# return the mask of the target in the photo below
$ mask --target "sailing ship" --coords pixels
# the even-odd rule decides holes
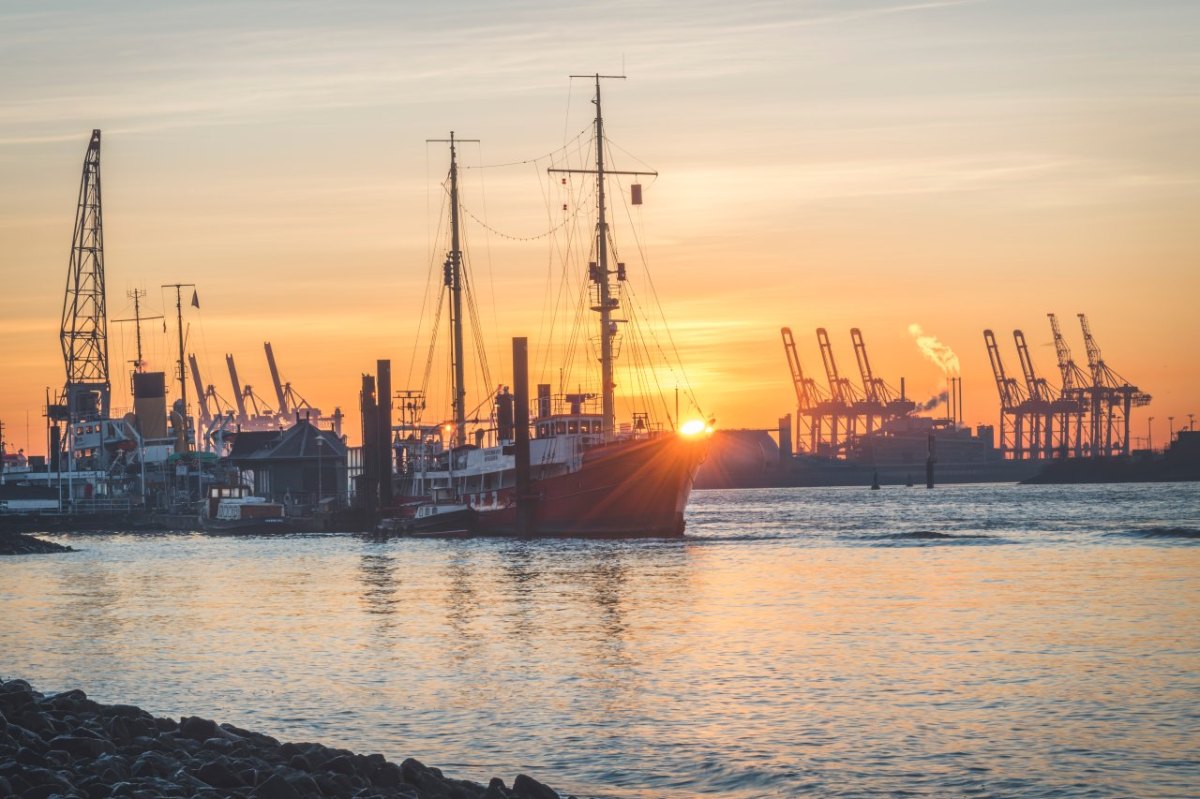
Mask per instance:
[[[649,412],[634,412],[628,422],[618,422],[614,372],[620,320],[615,315],[621,307],[619,284],[627,277],[624,263],[613,264],[606,200],[606,180],[612,175],[654,174],[606,170],[604,123],[601,104],[600,75],[581,76],[595,80],[595,168],[547,170],[551,172],[587,173],[595,178],[596,222],[584,296],[598,323],[599,391],[552,394],[550,384],[539,384],[529,413],[515,406],[515,395],[506,388],[496,389],[486,425],[467,418],[464,383],[463,291],[467,282],[463,262],[457,145],[464,140],[450,137],[449,199],[451,244],[444,266],[444,282],[450,297],[453,420],[445,424],[421,425],[424,392],[407,392],[401,407],[411,413],[396,430],[395,446],[397,514],[381,523],[384,530],[413,532],[466,531],[483,535],[575,535],[629,537],[664,537],[684,534],[684,510],[698,469],[705,456],[713,421],[700,418],[681,424],[678,407],[666,425],[654,422]],[[518,469],[519,447],[528,446],[528,489]],[[477,423],[473,441],[467,434],[469,422]],[[519,428],[527,419],[529,437]]]

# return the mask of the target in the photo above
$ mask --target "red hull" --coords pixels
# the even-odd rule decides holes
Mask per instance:
[[[614,443],[592,450],[585,455],[582,468],[571,474],[534,481],[533,535],[636,537],[682,536],[684,529],[684,510],[698,469],[707,451],[707,438],[689,439],[669,433],[649,439]],[[517,535],[517,519],[515,505],[492,510],[480,509],[473,529],[483,535]]]

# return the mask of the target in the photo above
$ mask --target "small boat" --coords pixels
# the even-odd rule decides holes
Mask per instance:
[[[246,486],[214,486],[209,489],[209,495],[199,519],[205,532],[217,534],[268,534],[292,532],[293,528],[285,514],[285,509],[282,504],[268,501],[261,497],[251,496]]]

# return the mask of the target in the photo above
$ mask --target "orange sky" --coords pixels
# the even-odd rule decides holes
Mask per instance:
[[[104,213],[110,320],[131,315],[126,290],[145,287],[153,313],[163,311],[160,283],[197,282],[203,307],[189,318],[204,377],[227,395],[223,354],[233,352],[244,381],[271,397],[261,342],[272,341],[285,377],[314,405],[354,412],[359,379],[380,356],[393,358],[396,387],[405,387],[428,266],[444,246],[434,238],[445,147],[424,142],[449,132],[483,141],[462,151],[465,166],[522,161],[553,151],[589,123],[588,87],[565,76],[598,70],[630,76],[605,88],[607,126],[622,168],[656,168],[635,219],[664,310],[702,408],[723,426],[770,426],[795,403],[777,330],[792,326],[806,370],[821,374],[813,328],[829,328],[842,370],[856,376],[848,329],[862,328],[876,372],[920,400],[940,390],[941,372],[921,356],[906,328],[916,322],[961,356],[968,423],[996,423],[997,400],[980,331],[997,331],[1010,372],[1019,370],[1010,331],[1024,329],[1043,375],[1056,376],[1046,311],[1059,313],[1078,361],[1086,360],[1074,313],[1087,312],[1108,364],[1155,397],[1133,420],[1139,438],[1153,414],[1156,443],[1200,406],[1196,298],[1200,284],[1200,63],[1193,40],[1200,14],[1194,3],[955,2],[619,3],[588,10],[536,1],[509,8],[470,2],[414,11],[403,4],[181,4],[45,5],[28,12],[0,10],[0,413],[12,444],[41,452],[43,389],[63,383],[58,327],[81,160],[92,127],[103,128]],[[550,258],[546,241],[511,242],[468,221],[467,234],[497,381],[508,375],[508,338],[524,334],[538,344]],[[532,166],[464,172],[464,202],[498,231],[523,238],[547,231],[546,177]],[[110,325],[110,358],[116,387],[133,348],[129,326]],[[151,328],[151,366],[171,369],[168,339]]]

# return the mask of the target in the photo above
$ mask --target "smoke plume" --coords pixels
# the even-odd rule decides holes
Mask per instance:
[[[960,371],[960,362],[958,357],[951,348],[932,335],[925,334],[919,324],[909,324],[908,330],[925,356],[939,366],[945,375],[958,375]]]
[[[949,401],[949,391],[943,391],[923,403],[916,404],[916,411],[930,411],[934,409],[940,404],[945,403]]]

